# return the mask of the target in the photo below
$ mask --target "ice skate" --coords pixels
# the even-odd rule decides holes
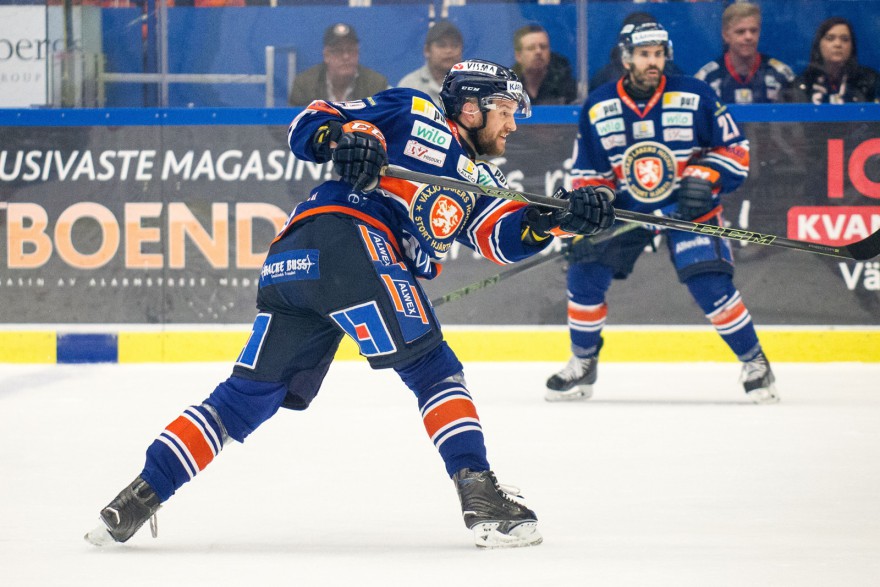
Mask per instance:
[[[761,404],[779,403],[780,398],[775,389],[774,383],[775,379],[767,359],[762,350],[752,360],[744,362],[740,379],[743,383],[746,394],[754,403]]]
[[[453,477],[461,504],[465,525],[474,531],[475,545],[482,548],[509,548],[536,545],[541,543],[543,539],[537,528],[537,518],[534,512],[525,506],[517,488],[500,485],[491,471],[474,472],[468,469],[461,469]]]
[[[153,537],[157,536],[157,528],[155,515],[160,506],[159,498],[150,485],[139,476],[99,513],[103,523],[85,535],[85,540],[97,546],[101,546],[115,542],[124,542],[133,536],[149,518],[151,522],[150,526]]]
[[[546,383],[546,389],[545,400],[552,402],[561,401],[568,401],[589,399],[592,395],[592,385],[597,381],[597,372],[598,356],[583,358],[572,356],[567,365],[560,371],[549,378]]]

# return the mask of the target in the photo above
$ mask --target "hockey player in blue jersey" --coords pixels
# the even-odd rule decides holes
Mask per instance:
[[[525,506],[521,497],[498,483],[489,465],[480,421],[464,377],[462,365],[446,343],[430,303],[416,277],[435,277],[454,240],[504,265],[528,257],[548,247],[554,234],[589,235],[609,227],[615,218],[610,189],[585,187],[568,192],[566,210],[547,211],[510,201],[384,177],[379,173],[386,163],[475,183],[505,186],[503,173],[483,158],[504,154],[507,137],[516,130],[515,117],[530,115],[529,99],[513,72],[492,62],[473,60],[454,65],[443,82],[441,111],[423,91],[395,88],[363,100],[338,103],[315,100],[294,119],[288,133],[290,148],[299,159],[321,163],[331,161],[341,179],[322,183],[295,209],[269,250],[261,272],[253,331],[228,378],[202,403],[187,409],[150,444],[142,473],[100,512],[101,524],[85,538],[95,544],[127,541],[181,486],[209,464],[230,440],[241,442],[281,407],[305,411],[317,394],[343,335],[351,336],[373,368],[393,368],[415,396],[427,434],[438,451],[458,493],[464,520],[479,547],[518,547],[541,543],[535,513]],[[376,468],[405,475],[398,463],[378,462]]]
[[[663,76],[664,66],[672,51],[667,32],[657,22],[624,27],[619,38],[627,73],[623,78],[595,89],[582,109],[572,171],[572,187],[604,185],[617,190],[616,208],[646,213],[667,212],[689,221],[721,225],[721,194],[734,190],[746,179],[749,168],[749,144],[731,115],[705,83],[686,76]],[[597,366],[607,312],[606,293],[614,279],[625,279],[633,269],[636,260],[653,239],[653,233],[641,228],[624,233],[594,248],[585,239],[571,247],[568,275],[568,322],[573,356],[565,367],[547,380],[545,397],[549,402],[590,398],[597,376]],[[731,249],[727,241],[690,232],[666,231],[666,244],[677,275],[713,326],[742,363],[744,391],[756,403],[778,402],[772,371],[759,342],[749,312],[732,280],[734,266]]]

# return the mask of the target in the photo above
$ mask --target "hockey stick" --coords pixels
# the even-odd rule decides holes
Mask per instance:
[[[764,245],[783,247],[835,257],[863,261],[868,260],[880,255],[880,230],[859,241],[838,247],[805,241],[794,240],[778,236],[681,220],[665,216],[660,216],[619,209],[615,209],[617,219],[628,222],[651,226],[662,226],[676,230]],[[409,170],[394,166],[387,166],[382,169],[381,175],[475,193],[479,193],[504,199],[553,208],[565,208],[566,204],[562,200],[493,186],[486,186]]]
[[[458,300],[476,291],[490,287],[502,281],[550,261],[556,261],[563,258],[563,255],[551,253],[545,256],[537,255],[528,260],[516,263],[513,267],[492,276],[464,286],[442,296],[431,300],[432,306],[437,307],[449,302]],[[591,244],[595,245],[606,241],[632,229],[640,227],[635,223],[616,224],[613,228],[593,237],[587,237]]]

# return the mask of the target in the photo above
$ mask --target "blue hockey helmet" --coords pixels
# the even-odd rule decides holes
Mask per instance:
[[[622,61],[628,63],[632,61],[632,51],[634,47],[660,45],[664,46],[666,59],[673,60],[673,45],[665,28],[657,22],[644,22],[639,24],[627,24],[620,31],[618,41]]]
[[[470,99],[476,99],[481,111],[485,112],[495,108],[493,101],[497,99],[511,100],[517,104],[515,114],[516,118],[528,118],[531,114],[531,106],[529,97],[515,73],[507,67],[485,60],[472,59],[454,65],[447,74],[443,82],[440,95],[446,115],[454,120],[459,116],[465,103]]]

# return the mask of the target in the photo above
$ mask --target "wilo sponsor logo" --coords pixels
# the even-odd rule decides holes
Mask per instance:
[[[664,112],[662,115],[662,126],[682,126],[689,127],[693,125],[693,114],[690,112]]]
[[[595,125],[596,130],[599,136],[604,136],[613,133],[620,133],[625,131],[625,125],[623,119],[618,117],[606,121],[600,122]]]
[[[451,143],[452,135],[420,121],[416,120],[411,131],[411,135],[426,141],[443,149],[447,149]]]

